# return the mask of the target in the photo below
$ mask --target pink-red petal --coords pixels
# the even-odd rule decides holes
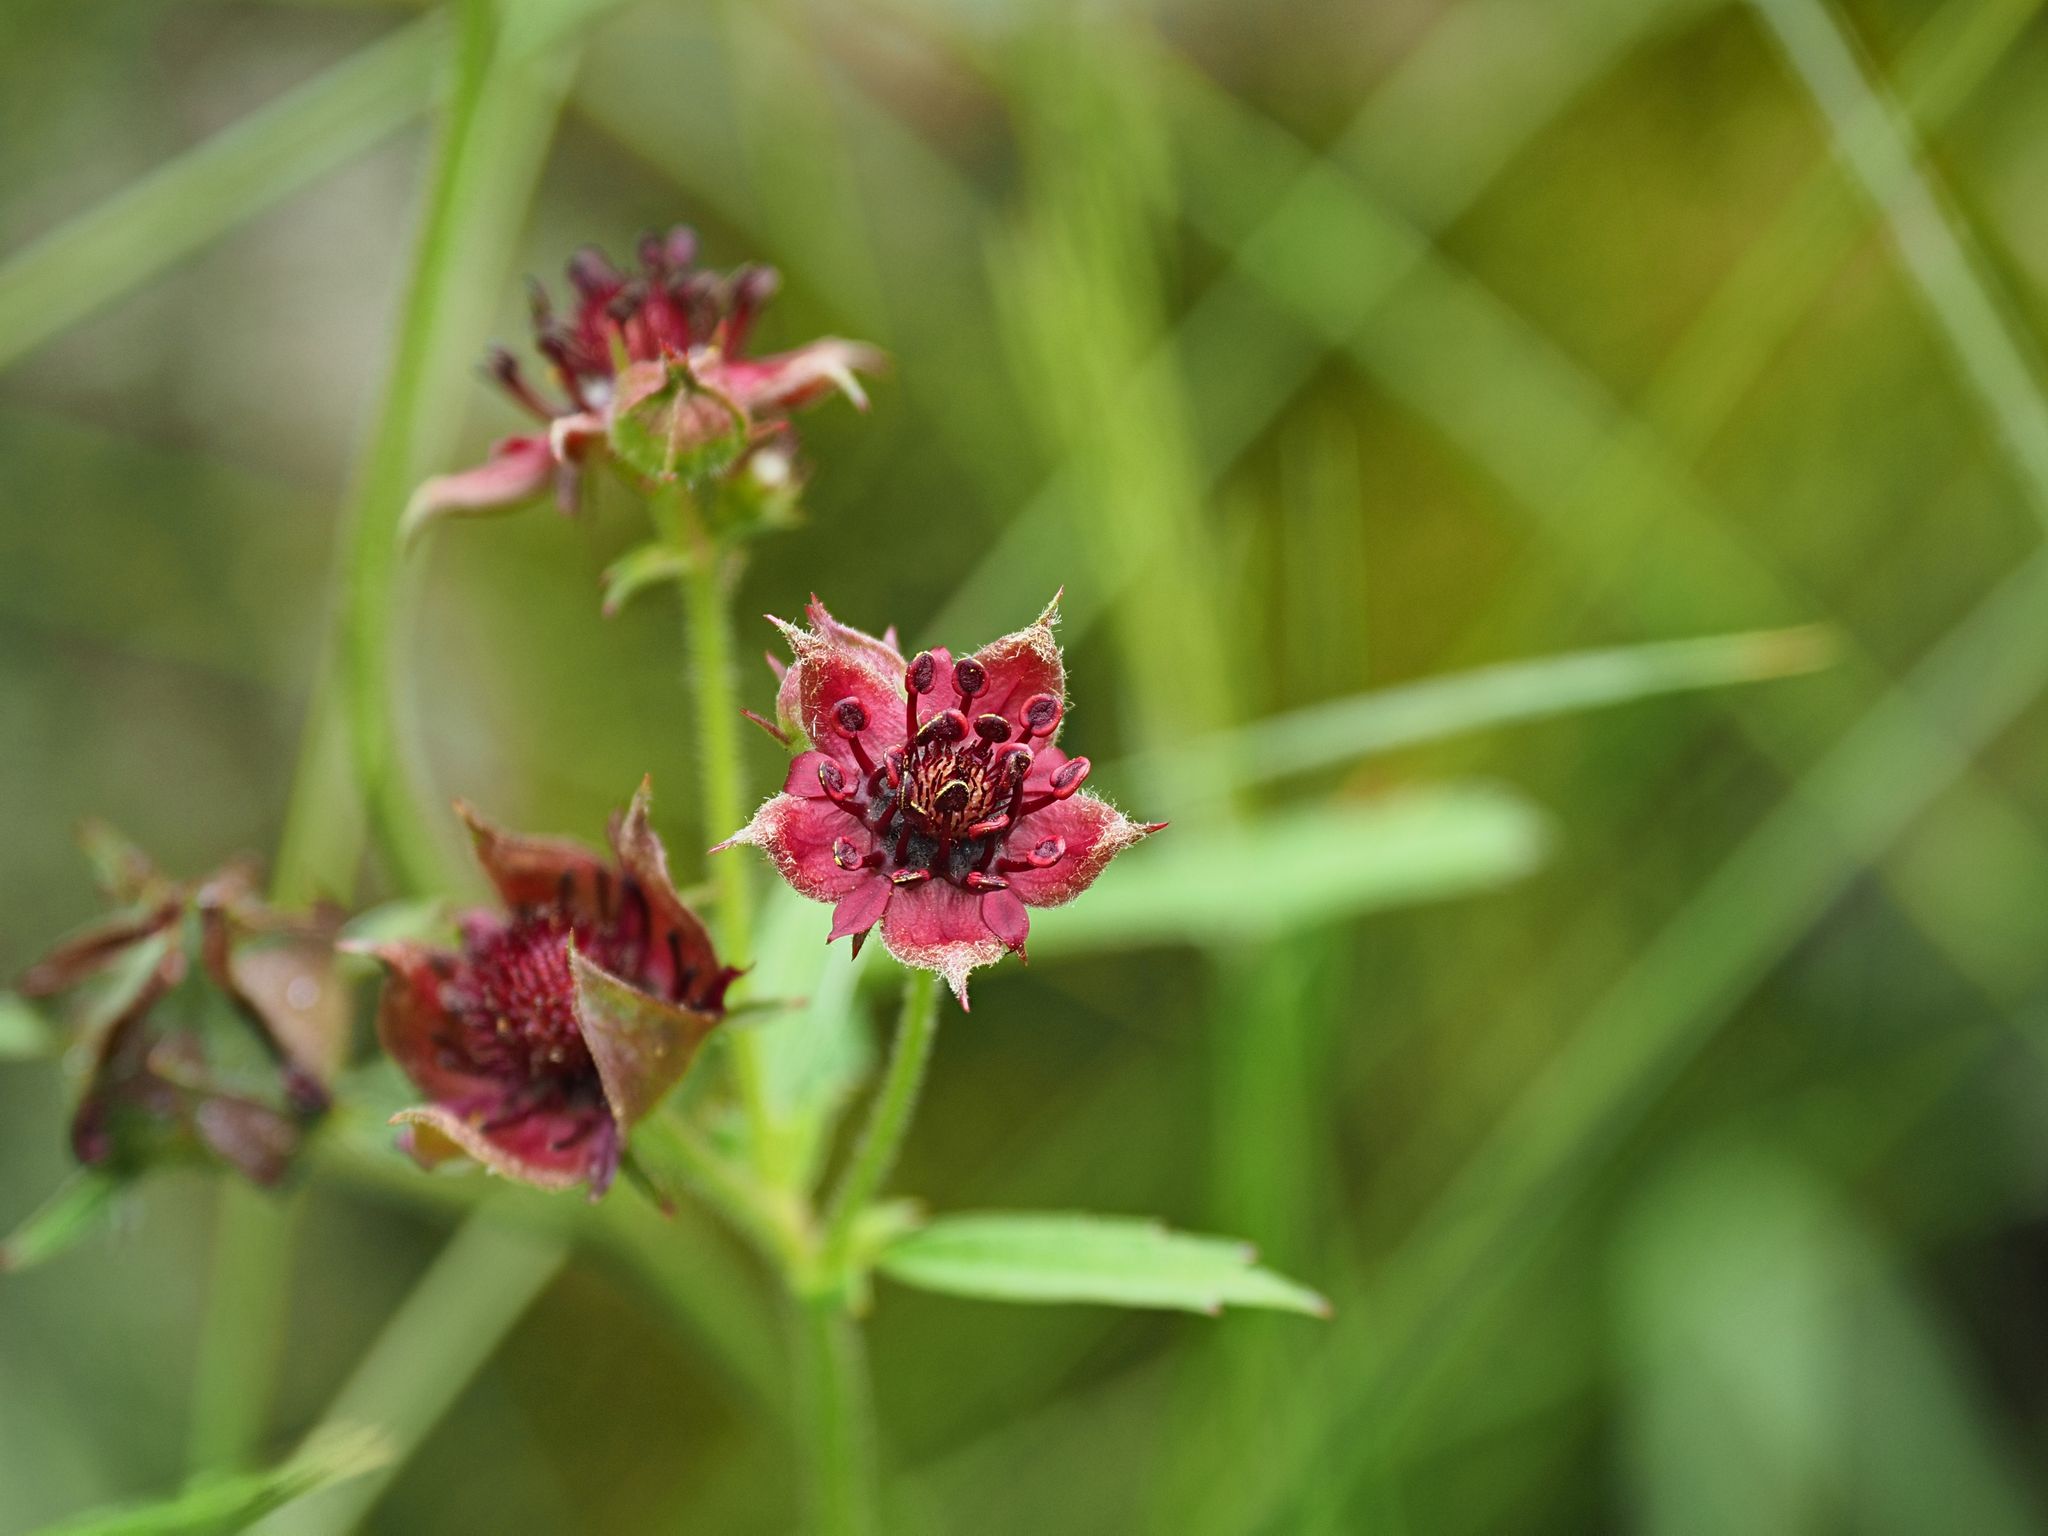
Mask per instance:
[[[483,463],[467,470],[429,478],[418,487],[406,507],[400,526],[402,539],[409,544],[427,524],[444,517],[482,515],[515,508],[540,496],[554,484],[558,460],[547,435],[520,435],[500,440]]]
[[[777,620],[796,657],[783,679],[778,695],[778,715],[801,732],[810,745],[840,755],[847,751],[832,712],[843,699],[851,698],[861,706],[868,723],[862,737],[871,757],[877,757],[903,742],[905,730],[902,670],[889,659],[878,644],[855,644],[829,633],[801,629]]]
[[[1132,822],[1104,801],[1084,792],[1024,817],[1006,844],[1013,856],[1027,855],[1043,843],[1063,839],[1066,848],[1059,860],[1048,867],[1006,870],[1003,877],[1022,901],[1031,906],[1054,906],[1072,899],[1093,882],[1110,860],[1157,828]]]
[[[864,879],[838,901],[834,908],[832,926],[827,939],[828,944],[841,938],[863,934],[883,918],[895,889],[893,882],[879,871],[867,871]]]
[[[384,1050],[416,1086],[435,1100],[460,1100],[491,1091],[490,1081],[466,1069],[452,1044],[457,1030],[442,1001],[443,985],[459,961],[446,951],[415,943],[397,942],[373,947],[367,951],[384,964],[388,973],[379,1004],[376,1033]]]
[[[699,369],[707,385],[731,396],[749,415],[797,409],[815,402],[836,391],[846,396],[858,409],[867,409],[867,400],[856,374],[878,374],[886,365],[886,356],[872,346],[829,336],[787,352],[756,358],[719,359]]]
[[[437,1103],[400,1110],[390,1123],[407,1127],[401,1143],[421,1167],[431,1169],[460,1156],[472,1159],[496,1174],[545,1190],[563,1190],[587,1182],[599,1193],[617,1165],[617,1134],[609,1112],[601,1105],[571,1111],[535,1112],[501,1125],[494,1124],[490,1112],[480,1105],[465,1112],[446,1104]]]
[[[715,1013],[722,1009],[725,991],[737,973],[720,964],[706,926],[677,894],[668,871],[665,849],[649,823],[651,783],[644,779],[624,814],[614,819],[608,835],[628,885],[615,898],[623,902],[635,890],[646,902],[649,921],[647,952],[641,983],[649,990],[698,1011]]]
[[[835,843],[846,841],[860,860],[874,849],[873,835],[857,820],[826,799],[808,800],[782,793],[765,802],[748,826],[716,847],[713,852],[744,844],[762,848],[793,888],[810,899],[835,903],[853,891],[870,873],[865,868],[843,868],[834,854]]]
[[[489,821],[464,801],[454,807],[471,834],[478,862],[508,908],[516,913],[552,907],[570,917],[598,921],[611,914],[616,878],[606,860],[590,847],[571,839],[539,837],[511,833]]]
[[[968,1007],[967,983],[971,970],[997,962],[1006,952],[1006,943],[991,930],[981,915],[981,897],[934,878],[895,891],[881,925],[882,940],[889,952],[904,964],[934,971],[944,977],[964,1009]]]
[[[1015,727],[1022,727],[1024,706],[1039,694],[1049,694],[1065,703],[1065,682],[1063,660],[1053,632],[1058,602],[1057,595],[1033,624],[982,647],[973,657],[987,672],[988,687],[969,707],[971,714],[999,713]],[[1050,734],[1038,740],[1049,744],[1058,734],[1057,724]]]

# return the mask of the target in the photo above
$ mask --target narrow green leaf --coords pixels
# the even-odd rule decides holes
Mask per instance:
[[[382,1433],[367,1427],[339,1427],[316,1435],[301,1452],[277,1467],[246,1474],[200,1474],[175,1496],[159,1501],[93,1512],[45,1529],[41,1536],[194,1536],[242,1529],[249,1522],[322,1489],[374,1471],[391,1460],[391,1448]]]
[[[0,1275],[25,1270],[58,1255],[98,1229],[112,1215],[118,1183],[111,1175],[82,1169],[74,1173],[0,1245]]]
[[[1083,899],[1070,906],[1032,914],[1030,948],[1033,956],[1147,943],[1214,942],[1262,935],[1375,910],[1441,899],[1499,886],[1531,872],[1545,853],[1547,834],[1543,816],[1525,800],[1501,788],[1470,784],[1405,791],[1370,803],[1323,805],[1238,825],[1168,830],[1118,859]]]
[[[33,1005],[13,992],[0,992],[0,1061],[34,1059],[52,1054],[56,1048],[54,1034],[40,1013]]]
[[[1214,776],[1219,787],[1272,780],[1454,735],[1665,695],[1809,673],[1828,665],[1834,654],[1834,636],[1825,626],[1801,626],[1581,652],[1509,663],[1367,692],[1298,710],[1177,746],[1172,754]]]
[[[1319,1294],[1255,1265],[1256,1251],[1242,1242],[1170,1232],[1154,1221],[1083,1214],[986,1213],[944,1217],[887,1245],[878,1265],[891,1278],[924,1289],[989,1299],[1036,1303],[1086,1302],[1216,1313],[1226,1305],[1270,1308],[1327,1317],[1331,1307]]]
[[[427,103],[448,36],[444,18],[437,15],[417,21],[277,99],[0,263],[0,368],[320,175],[352,159],[419,113]]]
[[[613,616],[640,593],[665,583],[679,581],[688,570],[688,563],[680,550],[670,543],[656,541],[639,545],[612,562],[603,573],[601,578],[604,591],[602,610],[606,617]]]

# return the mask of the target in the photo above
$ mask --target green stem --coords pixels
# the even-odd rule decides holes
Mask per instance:
[[[741,717],[736,681],[730,607],[731,564],[696,519],[694,506],[679,501],[666,508],[667,533],[685,560],[685,615],[690,685],[694,695],[704,823],[720,838],[744,826],[750,814],[738,728]],[[756,1168],[765,1173],[776,1161],[770,1149],[775,1135],[759,1038],[751,1031],[737,1030],[726,1037]],[[712,860],[722,946],[728,963],[747,964],[752,951],[751,866],[747,858],[727,856]]]
[[[863,1134],[835,1194],[821,1247],[821,1280],[828,1288],[843,1288],[860,1217],[879,1192],[897,1158],[912,1119],[938,1028],[939,977],[923,969],[908,972],[900,1021],[885,1078],[875,1098]]]
[[[874,1445],[864,1345],[856,1322],[836,1300],[822,1296],[796,1299],[796,1335],[801,1348],[800,1372],[811,1473],[812,1528],[821,1536],[870,1536],[877,1530]]]
[[[199,1336],[188,1431],[187,1464],[191,1469],[222,1470],[246,1465],[260,1448],[278,1366],[289,1304],[291,1256],[298,1201],[252,1187],[237,1178],[221,1179],[216,1205],[211,1271]]]

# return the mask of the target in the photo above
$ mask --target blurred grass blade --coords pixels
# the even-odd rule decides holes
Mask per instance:
[[[252,1473],[196,1476],[181,1493],[168,1499],[90,1514],[46,1528],[40,1536],[220,1536],[245,1529],[249,1523],[324,1489],[373,1472],[390,1460],[390,1448],[374,1430],[341,1427],[316,1436],[301,1452],[276,1468]]]
[[[316,178],[370,148],[424,110],[449,36],[445,18],[435,14],[415,22],[249,115],[110,198],[0,262],[0,368]]]
[[[1798,627],[1606,649],[1511,663],[1364,693],[1281,715],[1174,747],[1172,752],[1230,784],[1266,781],[1467,732],[1670,694],[1792,676],[1817,670],[1833,659],[1834,635],[1822,625]]]
[[[1082,1214],[985,1213],[943,1217],[887,1246],[878,1261],[882,1272],[903,1283],[951,1294],[1025,1303],[1091,1302],[1216,1314],[1226,1305],[1275,1309],[1327,1317],[1330,1304],[1315,1292],[1256,1266],[1254,1249],[1243,1243],[1171,1232],[1150,1220]]]
[[[51,1054],[56,1048],[56,1034],[33,1005],[13,992],[0,992],[0,1062],[38,1058]]]
[[[486,1208],[465,1222],[387,1323],[331,1406],[308,1448],[346,1425],[375,1425],[385,1438],[391,1453],[376,1471],[299,1500],[252,1528],[271,1536],[311,1536],[352,1531],[526,1310],[551,1282],[567,1258],[567,1244],[500,1226]]]
[[[1825,0],[1752,0],[1829,121],[1839,155],[1853,170],[1884,215],[1908,271],[1957,359],[1964,377],[1998,427],[2021,474],[2037,517],[2048,522],[2048,400],[2042,396],[2039,361],[2024,324],[2009,314],[1973,251],[1962,215],[1946,206],[1931,177],[1921,168],[1912,130],[1888,95],[1870,80]]]
[[[1995,1536],[2042,1530],[2024,1459],[2009,1447],[1935,1316],[1898,1281],[1899,1262],[1833,1193],[1803,1168],[1766,1148],[1738,1143],[1696,1151],[1654,1176],[1631,1203],[1611,1264],[1635,1507],[1649,1536],[1702,1531],[1960,1531]]]
[[[1540,864],[1548,841],[1545,819],[1528,802],[1505,790],[1477,784],[1405,791],[1371,803],[1323,805],[1229,827],[1171,829],[1121,857],[1074,906],[1033,912],[1030,943],[1032,957],[1151,943],[1205,944],[1259,936],[1396,906],[1416,904],[1496,887],[1526,875]]]
[[[114,1213],[119,1183],[110,1175],[94,1170],[77,1170],[0,1245],[0,1275],[21,1271],[55,1257],[104,1226]]]

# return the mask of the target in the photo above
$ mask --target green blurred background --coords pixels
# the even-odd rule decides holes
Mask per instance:
[[[1453,0],[1058,5],[1024,0],[569,0],[512,7],[488,80],[444,303],[398,350],[454,20],[398,4],[8,0],[0,30],[0,970],[11,973],[94,905],[71,825],[101,813],[183,872],[277,844],[323,633],[339,509],[473,457],[516,419],[471,371],[485,340],[523,341],[522,276],[678,220],[698,226],[712,261],[770,260],[786,274],[766,344],[831,332],[877,340],[896,360],[866,418],[836,405],[805,419],[810,524],[760,547],[738,607],[792,614],[815,589],[850,621],[956,647],[1018,626],[1064,582],[1076,742],[1123,804],[1244,855],[1215,865],[1212,910],[983,977],[971,1020],[951,1020],[898,1184],[938,1205],[1121,1210],[1257,1239],[1268,1262],[1333,1296],[1335,1321],[1008,1308],[881,1286],[870,1331],[896,1532],[2008,1532],[2043,1528],[2048,1397],[2048,712],[2048,382],[2035,337],[2048,322],[2048,33],[2038,0]],[[373,1531],[781,1531],[797,1510],[775,1306],[745,1256],[688,1211],[675,1226],[622,1217],[577,1250],[471,1381],[428,1349],[398,1395],[454,1397],[366,1521]],[[677,620],[666,595],[600,620],[596,577],[636,534],[617,505],[573,524],[544,511],[443,530],[405,570],[397,688],[432,804],[462,793],[511,823],[591,835],[646,770],[678,862],[727,829],[696,825]],[[0,1285],[0,1531],[172,1487],[184,1475],[217,1183],[176,1173],[148,1184],[120,1234]],[[360,1155],[319,1168],[290,1202],[293,1267],[268,1452],[311,1425],[446,1237],[465,1192]],[[1447,734],[1446,705],[1378,741],[1312,715],[1218,756],[1213,732],[1363,691],[1522,658],[1812,622],[1834,627],[1828,670],[1582,712],[1551,668],[1500,679],[1495,707],[1551,717]],[[0,1061],[0,1231],[65,1172],[58,1070]],[[1392,806],[1399,868],[1355,890],[1325,869],[1336,831]],[[396,355],[420,383],[397,431],[385,393]],[[1790,670],[1812,637],[1760,652]]]

